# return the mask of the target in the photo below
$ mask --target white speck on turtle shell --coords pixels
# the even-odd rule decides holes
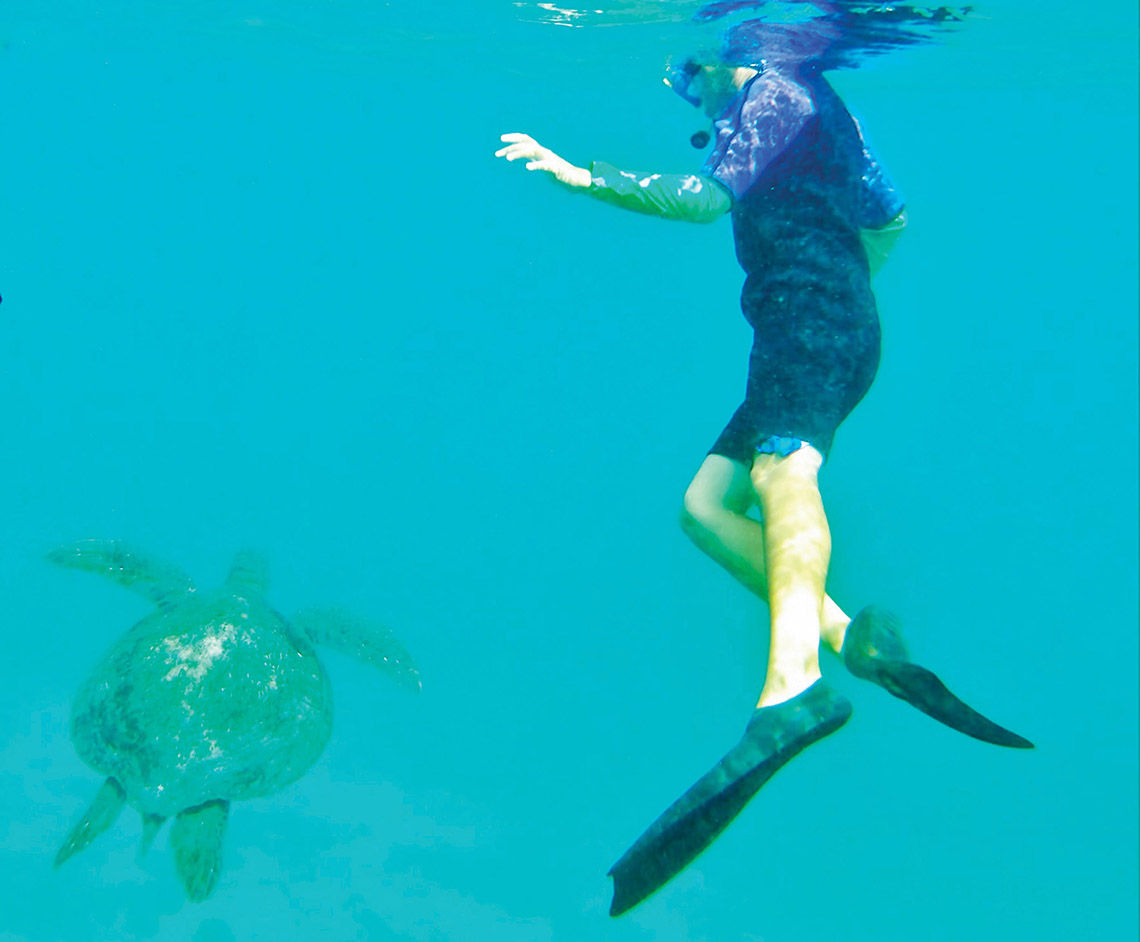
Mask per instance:
[[[220,632],[208,634],[197,642],[190,645],[182,645],[177,638],[166,638],[163,642],[167,650],[180,661],[165,675],[164,680],[168,682],[183,673],[195,680],[199,680],[217,659],[223,655],[226,643],[233,640],[235,633],[234,625],[223,623]]]

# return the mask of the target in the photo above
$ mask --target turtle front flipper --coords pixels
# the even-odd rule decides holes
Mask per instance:
[[[125,791],[114,778],[108,777],[98,791],[95,798],[80,820],[70,831],[59,850],[54,861],[54,866],[58,867],[73,855],[84,849],[100,834],[114,823],[121,811],[125,801]]]
[[[346,654],[380,669],[404,686],[418,692],[422,687],[419,672],[407,650],[388,629],[365,621],[342,610],[330,608],[313,608],[298,613],[290,621],[293,626],[301,631],[314,644]]]
[[[56,548],[47,554],[48,560],[61,566],[97,573],[161,606],[181,598],[195,590],[190,577],[172,564],[145,557],[129,549],[124,543],[114,540],[86,540]]]
[[[204,901],[215,889],[221,870],[222,844],[229,807],[229,801],[219,799],[179,812],[172,826],[170,841],[174,853],[176,870],[189,899],[194,902]]]

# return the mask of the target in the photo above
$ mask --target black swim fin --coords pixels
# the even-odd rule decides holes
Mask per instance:
[[[645,899],[688,865],[725,829],[756,793],[782,766],[806,747],[841,727],[851,715],[851,703],[819,680],[804,692],[785,702],[756,710],[738,744],[651,825],[609,871],[614,880],[614,895],[609,915],[619,916]]]
[[[909,661],[907,651],[899,630],[899,621],[892,613],[876,606],[868,606],[859,612],[848,626],[842,650],[845,665],[855,676],[874,682],[892,694],[946,725],[974,738],[998,745],[1015,748],[1034,748],[1033,743],[993,722],[967,705],[952,693],[934,673]]]

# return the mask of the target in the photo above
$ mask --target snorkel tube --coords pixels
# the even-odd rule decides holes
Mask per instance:
[[[663,79],[663,83],[691,105],[698,108],[701,106],[701,98],[695,94],[692,88],[693,79],[701,72],[701,65],[690,55],[678,66],[671,61],[667,62],[666,73]]]
[[[701,66],[694,57],[689,56],[679,65],[667,61],[666,74],[663,78],[663,83],[691,105],[697,108],[701,106],[702,101],[692,88],[694,78],[701,72]],[[711,139],[710,131],[702,129],[690,135],[690,144],[698,150],[706,147]]]

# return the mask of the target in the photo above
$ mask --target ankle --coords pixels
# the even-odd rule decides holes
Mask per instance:
[[[793,671],[776,670],[770,669],[757,703],[758,708],[772,706],[793,698],[822,678],[817,658],[802,665],[799,670]]]
[[[844,615],[841,620],[825,621],[821,626],[821,638],[824,644],[836,654],[841,654],[848,626],[850,622]]]

